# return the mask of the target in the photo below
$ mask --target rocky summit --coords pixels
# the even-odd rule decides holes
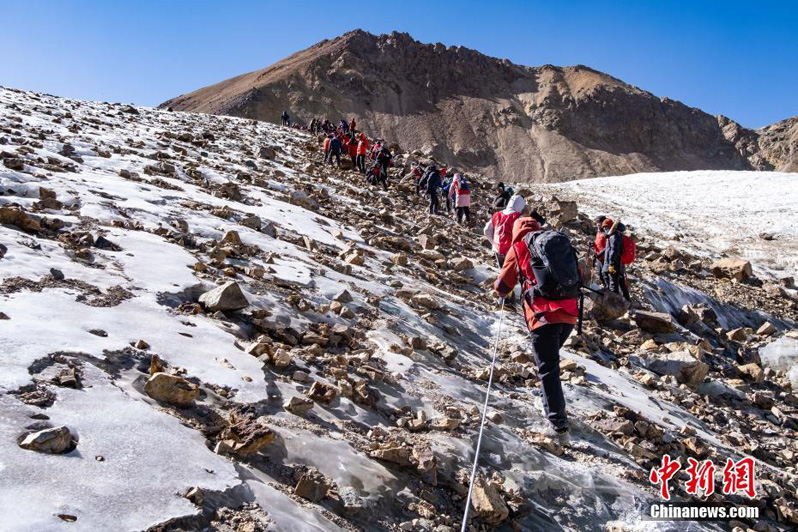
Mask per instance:
[[[387,190],[368,187],[360,173],[323,165],[316,139],[302,132],[249,119],[79,101],[0,88],[0,509],[3,530],[459,531],[465,506],[471,507],[467,530],[649,530],[648,509],[661,493],[649,480],[666,453],[681,462],[711,459],[720,470],[728,459],[754,458],[756,496],[713,494],[709,501],[759,507],[759,517],[728,522],[732,530],[794,530],[798,523],[798,397],[795,266],[791,246],[798,208],[784,208],[762,239],[754,222],[725,234],[701,234],[696,225],[724,224],[725,202],[709,217],[676,217],[696,189],[680,188],[678,200],[661,206],[646,196],[669,191],[644,184],[629,193],[620,180],[604,182],[604,195],[584,195],[590,185],[515,187],[553,226],[571,237],[586,267],[596,214],[622,212],[638,254],[629,269],[632,303],[600,291],[589,296],[583,333],[567,339],[560,365],[572,428],[570,446],[553,438],[541,410],[539,381],[523,318],[515,311],[501,318],[491,287],[497,269],[480,227],[489,215],[490,185],[473,179],[472,225],[458,225],[445,216],[428,216],[408,169],[417,156],[399,150]],[[709,130],[712,122],[696,112],[628,89],[576,83],[605,77],[585,69],[526,69],[464,51],[421,46],[400,35],[377,38],[358,33],[317,46],[308,53],[340,62],[355,87],[390,83],[390,77],[366,78],[347,68],[371,50],[417,49],[406,61],[465,61],[530,95],[525,107],[509,96],[507,112],[486,116],[485,121],[501,120],[498,136],[533,127],[555,139],[575,116],[555,111],[581,101],[641,98],[659,112],[692,115]],[[736,221],[756,207],[744,186],[748,173],[713,174],[724,186],[700,198],[708,210],[737,191],[745,203],[729,215]],[[476,483],[468,501],[469,480],[494,343],[498,352]],[[432,84],[423,99],[390,101],[408,113],[429,104],[455,105],[449,85]],[[686,490],[684,470],[670,484],[673,501],[700,501]],[[761,174],[763,189],[787,182],[787,174]],[[406,144],[402,127],[378,132]],[[463,143],[451,142],[451,156],[465,157]],[[691,530],[718,530],[713,523],[691,523]],[[567,101],[555,86],[579,92]],[[661,530],[683,529],[683,523],[661,523]],[[621,168],[621,155],[601,171]],[[705,175],[694,173],[685,177],[700,185]],[[382,128],[376,114],[363,125]],[[478,82],[463,89],[481,95]],[[564,177],[554,167],[544,178]]]
[[[361,127],[402,147],[473,172],[508,181],[550,182],[630,173],[682,170],[767,170],[796,171],[796,117],[759,130],[750,130],[723,116],[714,116],[665,97],[660,97],[586,66],[521,66],[459,46],[420,43],[404,32],[376,36],[358,29],[335,39],[322,41],[275,64],[168,100],[161,107],[185,111],[198,111],[277,122],[285,109],[296,123],[308,125],[314,116],[334,120],[356,118]]]

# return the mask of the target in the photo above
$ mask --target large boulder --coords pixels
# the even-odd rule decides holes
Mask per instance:
[[[39,222],[30,217],[23,209],[15,205],[0,205],[0,224],[16,226],[24,231],[31,233],[39,233],[41,230],[41,226]]]
[[[674,332],[675,328],[673,321],[670,314],[644,311],[637,311],[634,316],[635,322],[639,328],[647,332],[658,334],[668,334]]]
[[[221,311],[229,311],[242,309],[247,307],[249,303],[237,282],[231,281],[212,290],[201,295],[198,301],[204,305],[205,309],[212,312]]]
[[[468,270],[473,268],[474,266],[472,261],[466,257],[457,257],[449,261],[449,265],[453,270],[458,271],[463,271]]]
[[[318,202],[309,196],[304,192],[300,190],[295,190],[291,192],[289,199],[290,203],[298,206],[303,207],[309,210],[314,210],[318,208]]]
[[[302,415],[306,413],[312,409],[315,403],[312,401],[303,397],[293,396],[287,401],[282,405],[285,409],[297,415]]]
[[[713,275],[718,278],[724,278],[731,279],[742,282],[751,278],[753,274],[750,262],[739,258],[730,257],[721,259],[713,263],[710,269]]]
[[[144,389],[145,393],[157,401],[182,406],[190,406],[199,395],[199,388],[180,376],[159,372],[152,375],[145,385]]]
[[[19,444],[21,448],[49,454],[62,454],[73,450],[77,444],[77,442],[69,429],[64,425],[59,427],[49,428],[28,434]]]
[[[230,424],[221,434],[214,450],[217,454],[233,454],[245,456],[255,454],[271,443],[275,437],[275,433],[263,423],[264,418],[257,418],[253,416],[241,416],[231,415]]]
[[[276,151],[273,147],[265,146],[261,146],[259,149],[259,157],[270,160],[274,160],[276,157]]]
[[[425,308],[431,310],[436,310],[442,308],[442,303],[438,299],[433,296],[429,294],[424,293],[420,293],[415,295],[411,299],[411,303],[417,306]]]
[[[738,368],[739,372],[744,376],[758,383],[762,382],[764,379],[764,372],[760,366],[757,363],[753,362],[752,363],[741,365]]]
[[[492,525],[498,524],[509,516],[509,510],[501,495],[495,487],[481,478],[478,478],[475,483],[471,499],[471,504],[477,515],[485,522]]]
[[[329,491],[330,487],[330,483],[322,474],[315,470],[310,470],[301,476],[294,489],[294,495],[301,497],[315,503],[319,501],[325,497]]]
[[[418,241],[422,249],[427,250],[431,250],[435,248],[437,244],[435,237],[423,233],[418,236]]]
[[[604,323],[612,321],[619,318],[625,314],[629,307],[629,303],[619,294],[603,290],[599,292],[590,292],[586,301],[586,307],[588,315],[600,323]]]
[[[561,225],[577,219],[578,215],[578,209],[576,201],[563,201],[553,197],[550,215]]]
[[[687,351],[680,351],[678,352],[650,355],[648,359],[647,365],[650,370],[660,375],[673,375],[679,383],[692,387],[699,386],[709,371],[709,366],[705,363],[697,359]]]

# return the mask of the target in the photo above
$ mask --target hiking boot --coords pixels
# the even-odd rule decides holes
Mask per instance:
[[[569,445],[571,441],[570,436],[570,432],[568,427],[561,428],[555,429],[555,438],[558,444],[564,447]]]

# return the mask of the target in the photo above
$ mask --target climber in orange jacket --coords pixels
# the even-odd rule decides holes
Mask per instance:
[[[503,266],[494,286],[495,290],[500,297],[506,297],[513,291],[516,284],[520,281],[522,285],[524,316],[530,335],[541,384],[544,410],[553,427],[556,436],[561,445],[570,442],[564,395],[559,374],[560,349],[577,324],[579,313],[577,297],[567,297],[563,299],[547,299],[536,290],[537,280],[543,276],[536,272],[540,266],[540,259],[535,259],[530,248],[532,240],[524,237],[541,230],[541,224],[531,217],[518,218],[514,223],[512,244],[505,258]],[[576,262],[575,253],[572,260]]]

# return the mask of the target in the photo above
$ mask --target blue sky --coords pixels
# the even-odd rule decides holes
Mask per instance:
[[[76,98],[154,105],[179,94],[248,71],[259,69],[317,42],[359,27],[376,34],[404,30],[420,41],[465,46],[521,64],[589,65],[660,96],[666,96],[715,114],[724,114],[747,126],[756,128],[798,113],[798,1],[594,1],[418,2],[411,0],[396,2],[221,1],[23,0],[0,0],[4,28],[0,32],[0,84]]]

